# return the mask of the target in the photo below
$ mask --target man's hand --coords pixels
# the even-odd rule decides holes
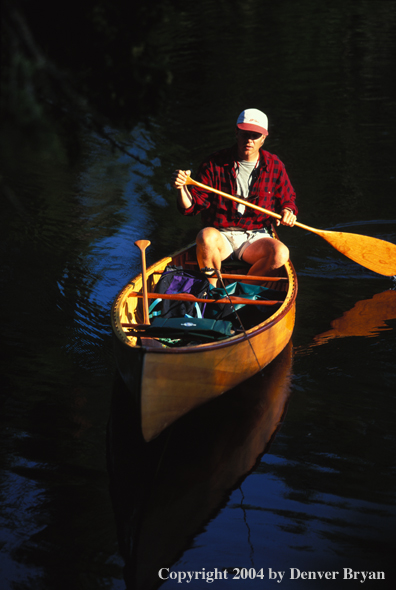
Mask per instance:
[[[295,222],[297,218],[295,214],[289,209],[283,209],[281,213],[282,217],[282,219],[276,221],[276,225],[279,226],[280,224],[290,226],[290,227],[294,226]]]
[[[185,171],[181,170],[176,170],[173,174],[171,178],[171,183],[174,188],[178,189],[178,193],[177,200],[179,204],[183,209],[187,209],[191,207],[193,201],[190,193],[186,185],[186,179],[190,176],[191,172],[190,170]]]
[[[173,174],[171,178],[171,183],[173,187],[180,190],[185,186],[187,178],[191,175],[191,171],[189,170],[185,171],[181,170],[176,170]]]

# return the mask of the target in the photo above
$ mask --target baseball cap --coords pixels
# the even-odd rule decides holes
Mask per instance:
[[[268,135],[268,119],[266,115],[262,112],[256,109],[247,109],[242,111],[237,120],[237,127],[242,130],[252,131],[260,133],[266,136]]]

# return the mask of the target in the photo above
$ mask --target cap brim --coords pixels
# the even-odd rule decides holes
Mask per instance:
[[[246,131],[250,131],[257,132],[265,136],[269,135],[268,134],[268,132],[265,128],[249,123],[240,123],[236,126],[240,129]]]

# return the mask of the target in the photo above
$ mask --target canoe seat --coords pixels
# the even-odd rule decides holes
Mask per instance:
[[[251,265],[243,260],[235,259],[231,256],[226,259],[222,261],[222,267],[231,268],[236,268],[240,267],[241,268],[248,269]]]

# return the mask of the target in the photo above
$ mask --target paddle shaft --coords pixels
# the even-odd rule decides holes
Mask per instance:
[[[254,209],[258,211],[266,214],[274,218],[281,220],[282,216],[281,215],[249,202],[241,198],[230,195],[219,190],[203,184],[196,181],[188,177],[186,184],[194,185],[198,187],[220,195],[224,197]],[[295,221],[294,225],[323,237],[324,230],[319,230],[306,225],[299,222]]]
[[[148,295],[147,290],[147,282],[146,261],[145,252],[146,248],[150,245],[150,241],[146,240],[139,240],[134,243],[140,249],[141,253],[142,275],[143,306],[144,322],[146,324],[150,324],[149,315]]]
[[[280,220],[283,219],[281,215],[249,202],[241,198],[230,195],[212,187],[205,185],[194,180],[189,176],[185,184],[190,185],[194,185],[198,187],[220,195],[224,197],[254,209],[258,211]],[[294,225],[313,232],[318,234],[318,230],[309,227],[296,221]]]

